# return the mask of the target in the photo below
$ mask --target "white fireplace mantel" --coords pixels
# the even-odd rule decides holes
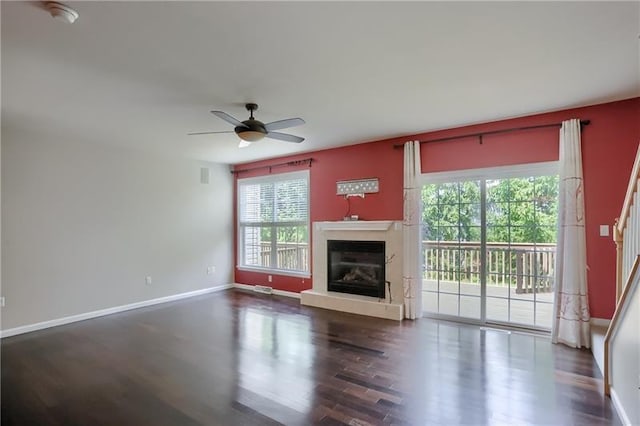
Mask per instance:
[[[323,231],[388,231],[394,223],[393,221],[328,221],[326,222],[315,222],[315,229]]]
[[[328,221],[313,223],[313,289],[301,291],[301,304],[315,307],[396,320],[402,320],[403,314],[402,266],[401,260],[402,248],[402,223],[398,221]],[[385,299],[328,291],[327,276],[327,240],[381,241],[385,241],[385,255],[388,260],[385,270],[385,280],[391,283]]]

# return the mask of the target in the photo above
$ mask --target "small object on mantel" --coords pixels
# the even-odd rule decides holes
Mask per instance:
[[[357,215],[349,215],[351,216],[347,216],[343,217],[343,220],[346,221],[357,221],[359,220],[359,216]]]

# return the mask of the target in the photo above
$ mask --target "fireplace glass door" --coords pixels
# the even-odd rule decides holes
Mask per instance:
[[[381,298],[385,298],[385,241],[363,241],[327,240],[328,276],[328,290],[338,292]]]

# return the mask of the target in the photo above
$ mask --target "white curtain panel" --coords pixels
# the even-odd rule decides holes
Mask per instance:
[[[420,141],[412,141],[404,143],[404,167],[403,220],[403,280],[404,302],[404,316],[408,319],[415,319],[422,316],[422,280],[420,268],[421,242],[421,192],[418,184],[418,180],[421,173],[420,152]]]
[[[555,300],[554,310],[555,316],[552,329],[552,342],[563,343],[572,347],[590,347],[590,316],[588,302],[586,251],[584,195],[581,149],[580,124],[578,119],[563,121],[560,133],[559,155],[560,169],[558,227],[558,237],[555,278]]]

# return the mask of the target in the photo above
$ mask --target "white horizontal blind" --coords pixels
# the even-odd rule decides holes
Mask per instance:
[[[308,272],[308,263],[309,182],[309,172],[305,171],[238,180],[238,195],[239,255],[240,267],[254,268],[285,271]]]
[[[251,179],[246,179],[247,182],[239,181],[240,222],[246,224],[267,224],[277,222],[294,222],[299,223],[308,221],[308,176],[290,176],[277,181],[268,180],[258,181]]]

